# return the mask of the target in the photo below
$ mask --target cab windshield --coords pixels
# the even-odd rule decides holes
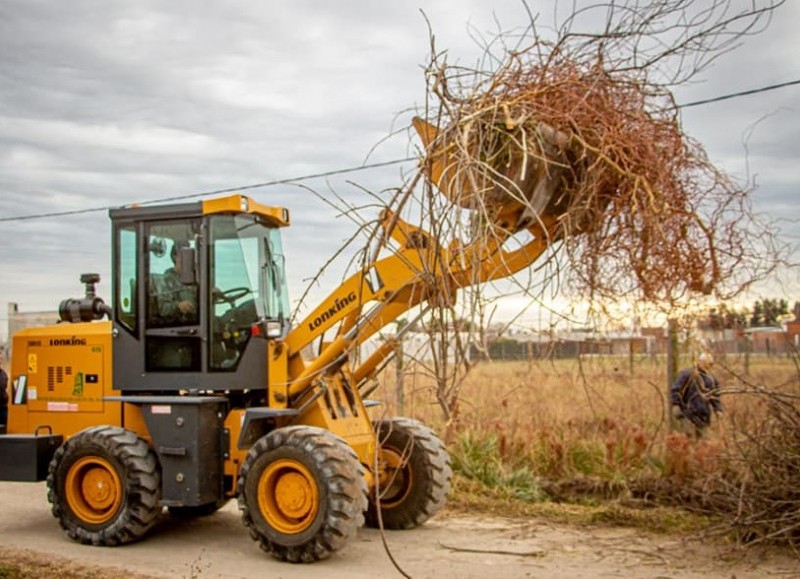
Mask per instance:
[[[287,319],[289,315],[289,303],[285,275],[285,265],[279,229],[270,226],[251,215],[217,215],[210,218],[210,244],[209,248],[211,295],[210,299],[212,344],[211,358],[213,367],[222,368],[233,367],[241,354],[250,336],[250,328],[254,323],[264,319]]]

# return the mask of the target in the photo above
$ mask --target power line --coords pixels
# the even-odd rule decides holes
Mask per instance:
[[[300,176],[235,187],[226,188],[183,195],[161,198],[137,203],[141,205],[146,205],[243,191],[325,177],[349,173],[375,168],[384,167],[416,160],[415,156],[394,160]],[[693,107],[774,90],[800,84],[800,79],[786,82],[695,101],[676,105],[677,109]],[[0,222],[6,222],[30,220],[45,218],[69,216],[110,210],[120,206],[115,205],[90,208],[7,217],[0,217]]]
[[[148,205],[174,201],[243,191],[277,185],[285,184],[361,171],[369,169],[384,167],[416,160],[415,156],[406,158],[369,164],[294,177],[241,186],[194,193],[184,195],[161,198],[137,203],[140,205]],[[117,205],[53,212],[7,217],[0,217],[0,222],[22,221],[26,220],[77,215],[110,210],[120,206]]]
[[[677,108],[687,108],[735,98],[769,91],[794,85],[800,84],[800,79],[796,80],[749,90],[743,91],[706,99],[700,100],[678,105]]]

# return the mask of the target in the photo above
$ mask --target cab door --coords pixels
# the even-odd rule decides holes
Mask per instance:
[[[147,295],[145,302],[144,323],[145,372],[202,372],[202,345],[200,292],[194,260],[198,254],[199,220],[177,222],[155,222],[146,224],[144,233],[146,248],[144,268],[146,277]]]

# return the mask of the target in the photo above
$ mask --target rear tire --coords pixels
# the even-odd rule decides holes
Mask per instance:
[[[366,489],[362,467],[352,449],[342,439],[323,429],[307,426],[291,426],[275,430],[258,440],[251,448],[240,471],[238,486],[240,494],[238,500],[244,523],[261,548],[278,559],[295,563],[317,561],[342,548],[363,524],[363,511],[367,508]]]
[[[142,537],[155,523],[160,513],[161,474],[156,456],[145,441],[132,432],[117,427],[98,426],[80,432],[60,446],[50,463],[47,477],[48,495],[52,513],[62,527],[73,540],[86,544],[113,546],[132,542]]]
[[[385,472],[379,476],[376,486],[370,493],[369,507],[366,514],[366,525],[376,528],[382,526],[387,529],[410,529],[422,524],[444,507],[452,475],[449,456],[442,442],[433,431],[416,420],[405,418],[395,418],[390,420],[376,421],[374,425],[381,458],[386,464]],[[375,496],[379,490],[380,500]]]

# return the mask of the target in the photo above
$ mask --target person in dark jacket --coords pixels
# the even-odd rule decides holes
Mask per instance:
[[[186,285],[181,282],[179,252],[182,247],[189,247],[185,242],[175,242],[171,251],[172,267],[166,270],[161,280],[160,286],[156,288],[157,302],[157,315],[162,323],[167,325],[188,324],[196,324],[197,320],[198,288],[194,285]]]
[[[712,412],[718,414],[724,411],[720,400],[719,381],[710,373],[713,366],[713,359],[709,354],[703,353],[698,358],[694,366],[680,371],[671,387],[672,416],[678,429],[694,435],[699,438],[711,424]]]

